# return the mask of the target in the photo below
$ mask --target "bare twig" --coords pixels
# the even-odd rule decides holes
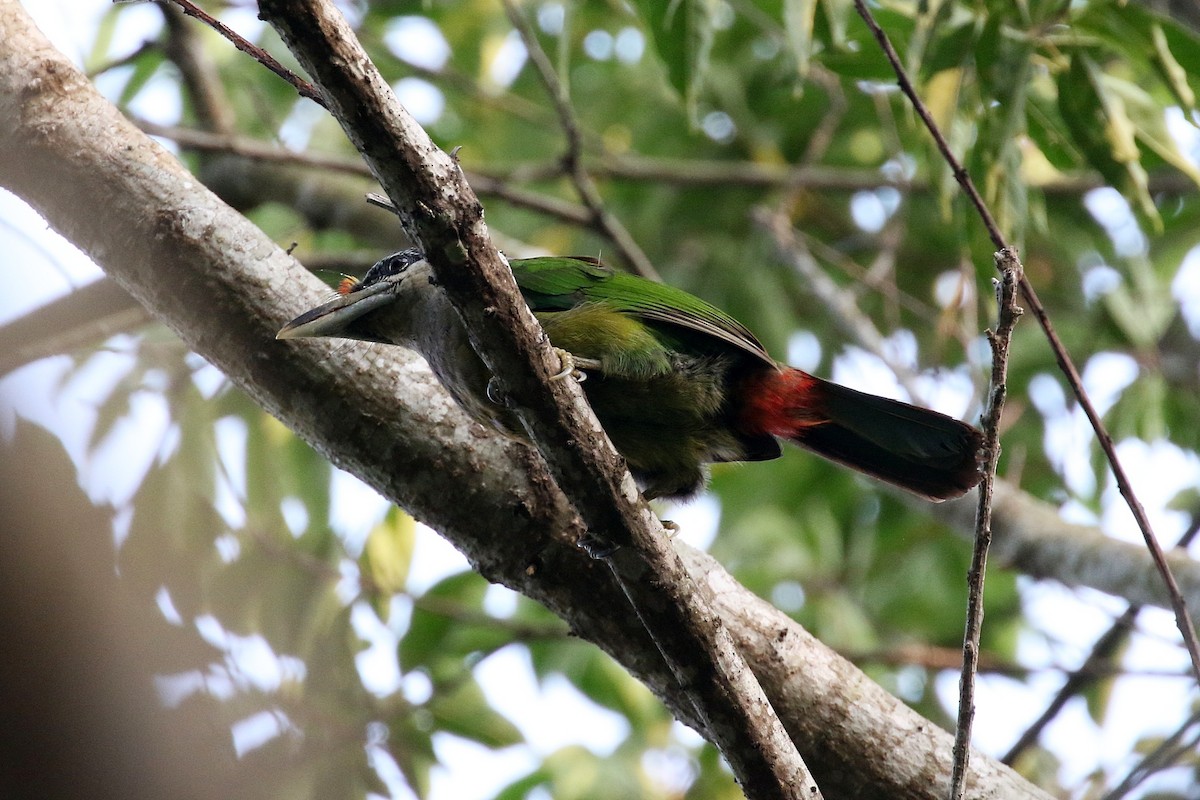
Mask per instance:
[[[1022,311],[1016,304],[1016,293],[1023,269],[1013,250],[1005,249],[996,255],[996,265],[1002,277],[995,283],[999,314],[996,330],[987,332],[992,352],[992,371],[988,401],[982,421],[983,435],[983,478],[979,488],[976,516],[976,535],[968,577],[968,605],[964,637],[962,675],[960,679],[959,700],[952,775],[948,796],[953,800],[960,800],[964,794],[975,708],[974,703],[975,674],[978,666],[980,635],[982,629],[985,570],[991,539],[992,494],[1000,451],[999,439],[1002,413],[1007,390],[1007,372],[1009,348],[1013,331]]]
[[[148,134],[169,139],[186,148],[199,151],[229,153],[261,161],[294,165],[361,176],[365,178],[373,177],[370,170],[360,159],[291,151],[247,137],[206,133],[192,129],[164,126],[144,120],[134,120]],[[501,199],[516,207],[527,209],[567,222],[579,225],[591,224],[593,217],[589,210],[577,204],[509,185],[506,181],[486,174],[464,170],[469,182],[477,193]]]
[[[326,108],[325,101],[319,90],[311,83],[301,78],[283,65],[266,51],[246,39],[235,31],[188,0],[168,0],[179,6],[186,15],[194,17],[218,32],[239,50],[249,55],[295,88],[300,95],[311,100]]]
[[[1197,745],[1200,744],[1200,711],[1196,711],[1183,721],[1179,727],[1149,752],[1119,785],[1103,796],[1100,800],[1120,800],[1151,775],[1167,768],[1196,752]]]
[[[784,208],[777,213],[763,212],[755,214],[756,221],[772,236],[778,252],[792,268],[802,275],[807,287],[814,292],[837,325],[885,363],[914,400],[922,395],[907,367],[894,361],[888,354],[883,335],[868,318],[860,312],[853,294],[837,285],[821,268],[794,231]]]
[[[1012,765],[1022,753],[1036,742],[1045,728],[1057,715],[1071,698],[1080,693],[1100,679],[1114,673],[1109,663],[1127,637],[1143,607],[1140,603],[1131,603],[1127,608],[1096,641],[1082,665],[1068,674],[1066,681],[1041,715],[1026,729],[1003,757],[1002,762]],[[1200,514],[1196,514],[1190,525],[1175,546],[1175,550],[1185,550],[1200,532]]]
[[[564,166],[583,202],[593,214],[595,226],[612,241],[632,271],[644,277],[658,280],[659,276],[653,265],[621,222],[608,210],[583,162],[583,138],[566,88],[558,78],[557,74],[524,16],[511,0],[504,0],[504,7],[510,20],[520,36],[558,115],[560,123],[567,140],[567,147],[563,159]]]
[[[852,192],[889,186],[905,192],[929,192],[933,188],[926,180],[886,174],[877,169],[855,169],[808,164],[793,165],[751,161],[702,159],[688,160],[629,154],[604,154],[584,164],[590,175],[614,180],[655,182],[680,187],[740,187],[769,189],[802,187],[816,191]],[[1046,195],[1077,196],[1104,185],[1098,176],[1071,175],[1056,178],[1036,185]],[[506,171],[505,177],[514,180],[551,179],[563,175],[563,165],[557,161],[522,164]],[[1175,173],[1155,174],[1150,181],[1151,191],[1177,193],[1195,191],[1195,185],[1186,177]]]
[[[1058,714],[1070,699],[1105,675],[1104,665],[1109,663],[1125,641],[1142,606],[1132,603],[1096,641],[1084,662],[1079,668],[1068,673],[1063,685],[1037,720],[1026,729],[1001,760],[1010,766],[1031,746],[1036,742],[1045,728]]]
[[[1190,669],[1137,669],[1102,660],[1095,664],[1073,669],[1053,664],[1031,666],[981,651],[977,672],[1022,679],[1039,674],[1065,674],[1069,677],[1078,674],[1091,680],[1130,676],[1173,679],[1178,678],[1191,679]],[[892,667],[912,666],[931,671],[962,670],[962,649],[911,643],[874,650],[859,651],[851,650],[839,650],[839,654],[856,665],[874,664]]]
[[[1019,282],[1021,292],[1046,336],[1059,367],[1088,418],[1114,475],[1119,491],[1133,514],[1156,567],[1170,595],[1177,625],[1189,654],[1195,674],[1200,680],[1200,649],[1188,609],[1143,507],[1134,492],[1116,453],[1114,444],[1082,385],[1078,371],[1055,330],[1034,288],[1025,277],[1021,275]],[[992,241],[999,250],[1008,249],[1008,244],[968,173],[951,151],[927,108],[917,93],[890,41],[867,7],[865,0],[855,0],[855,6],[878,42],[895,71],[899,85],[928,129],[944,159],[983,222]]]

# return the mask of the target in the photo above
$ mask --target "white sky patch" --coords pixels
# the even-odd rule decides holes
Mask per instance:
[[[1200,486],[1200,458],[1163,439],[1149,443],[1136,439],[1128,439],[1116,444],[1117,454],[1135,494],[1143,505],[1156,536],[1165,549],[1169,548],[1184,531],[1190,520],[1190,513],[1171,509],[1167,506],[1180,492]],[[1144,539],[1113,480],[1109,475],[1104,488],[1102,526],[1106,533],[1120,539],[1141,544]]]
[[[716,538],[720,520],[721,508],[719,500],[712,495],[704,494],[688,502],[665,502],[661,508],[660,518],[671,520],[680,526],[678,538],[699,549],[707,549]]]
[[[792,333],[788,340],[787,347],[787,363],[796,368],[811,372],[815,371],[820,364],[822,355],[822,347],[819,339],[813,332],[806,330],[799,330]]]
[[[416,796],[408,785],[400,768],[390,753],[384,745],[386,741],[386,729],[381,733],[379,742],[370,741],[366,749],[368,763],[387,787],[389,792],[389,797],[395,800],[418,800]],[[382,797],[372,792],[367,794],[367,800],[375,800]],[[369,738],[371,729],[369,726],[368,732]]]
[[[328,112],[313,102],[296,101],[287,117],[279,127],[278,132],[279,139],[285,147],[298,151],[302,151],[306,148],[316,126],[328,118]]]
[[[292,536],[298,538],[308,529],[309,517],[307,507],[300,498],[290,496],[283,498],[280,502],[280,512]]]
[[[391,505],[373,489],[348,472],[335,468],[332,472],[330,492],[330,523],[341,538],[349,556],[356,559],[360,556],[367,537],[373,527],[381,521]]]
[[[562,3],[546,3],[540,6],[537,11],[537,22],[542,31],[548,34],[557,36],[562,33],[565,21],[565,9]]]
[[[1191,249],[1184,258],[1180,268],[1172,282],[1172,294],[1180,303],[1181,311],[1190,333],[1194,337],[1200,338],[1200,246]]]
[[[907,402],[907,394],[892,371],[880,357],[861,348],[853,346],[847,346],[843,353],[834,359],[832,381],[857,390]],[[898,353],[903,351],[903,344],[899,343]]]
[[[492,584],[487,587],[482,604],[484,611],[490,615],[502,619],[511,617],[517,609],[519,595],[514,591],[498,584]]]
[[[973,283],[967,281],[962,271],[948,270],[938,275],[934,282],[933,289],[933,296],[936,303],[942,308],[964,308],[974,303],[975,297],[975,287]]]
[[[1084,197],[1084,203],[1087,209],[1108,234],[1118,255],[1129,257],[1147,253],[1148,244],[1127,201],[1117,190],[1110,187],[1091,190]]]
[[[899,193],[894,187],[883,187],[873,190],[855,192],[850,201],[850,210],[853,221],[863,230],[869,233],[878,233],[899,207],[901,198]]]
[[[277,710],[264,710],[236,722],[232,726],[231,731],[235,752],[239,758],[276,738],[293,727],[282,712]]]
[[[519,36],[516,31],[510,31],[496,51],[493,59],[487,68],[487,78],[492,85],[499,89],[504,89],[510,86],[516,79],[527,60],[528,54]]]
[[[413,560],[408,583],[408,589],[415,594],[421,594],[446,577],[470,569],[467,559],[446,540],[428,527],[418,524],[416,541],[413,554]]]
[[[246,496],[246,454],[248,431],[245,421],[239,417],[228,416],[215,421],[213,432],[220,469],[215,485],[214,508],[229,527],[236,530],[245,524],[246,514],[244,503]]]
[[[537,767],[539,762],[525,748],[510,748],[494,750],[472,741],[445,733],[436,733],[433,737],[434,750],[440,764],[431,769],[429,798],[453,798],[457,800],[483,800],[494,797],[499,789],[525,775]]]
[[[392,85],[397,98],[420,125],[431,125],[439,119],[445,110],[445,98],[441,90],[422,78],[406,77]]]
[[[1149,732],[1167,732],[1175,728],[1190,708],[1191,684],[1186,678],[1174,681],[1158,675],[1123,675],[1114,681],[1101,727],[1090,716],[1081,697],[1075,697],[1045,731],[1041,740],[1054,752],[1071,753],[1059,773],[1065,785],[1079,784],[1101,763],[1128,768],[1137,740]],[[1123,600],[1089,590],[1072,590],[1052,582],[1019,579],[1027,619],[1040,621],[1041,635],[1032,631],[1022,634],[1018,647],[1018,660],[1027,664],[1073,668],[1080,665],[1095,641],[1127,607]],[[1139,617],[1136,631],[1121,664],[1131,671],[1188,670],[1188,659],[1179,644],[1172,614],[1162,609],[1145,609]],[[996,704],[994,717],[981,706],[975,729],[1010,719],[1019,723],[1013,729],[1013,740],[1039,714],[1062,683],[1062,672],[1051,671],[1034,675],[1029,687],[1045,696],[1029,698],[1015,694]]]
[[[94,45],[95,32],[103,16],[113,10],[110,0],[92,0],[88,3],[77,0],[26,0],[21,4],[54,46],[66,55],[78,66],[83,66],[85,55],[90,55]],[[115,57],[136,51],[147,39],[155,38],[163,25],[161,12],[150,3],[121,5],[118,24],[112,27],[109,52]]]
[[[1097,489],[1096,476],[1091,459],[1096,436],[1084,412],[1062,384],[1059,376],[1044,373],[1034,376],[1030,383],[1028,396],[1045,420],[1044,451],[1049,462],[1062,477],[1070,491],[1080,497],[1092,497]],[[1124,390],[1136,379],[1138,368],[1134,360],[1120,353],[1099,353],[1089,359],[1083,370],[1084,386],[1098,411],[1102,414],[1112,408]]]
[[[1095,301],[1115,290],[1121,285],[1123,279],[1119,271],[1108,265],[1102,264],[1086,268],[1080,278],[1085,299],[1090,303]]]
[[[723,111],[717,110],[705,114],[701,121],[701,128],[707,136],[715,142],[723,144],[731,142],[735,138],[737,131],[736,124],[730,115]]]
[[[1200,164],[1200,131],[1187,117],[1181,108],[1177,106],[1172,106],[1165,109],[1165,121],[1169,133],[1176,143],[1181,153],[1194,164]]]
[[[164,618],[173,625],[177,626],[181,626],[184,621],[174,604],[168,588],[165,586],[160,586],[155,596],[155,602]]]
[[[1114,406],[1123,391],[1137,379],[1139,370],[1136,360],[1127,354],[1111,352],[1101,352],[1090,357],[1084,367],[1081,378],[1084,389],[1099,414],[1104,415]]]
[[[641,31],[634,27],[624,27],[616,35],[614,41],[614,51],[618,60],[626,64],[635,64],[641,61],[645,48],[645,38]]]
[[[581,745],[601,755],[611,753],[629,733],[628,721],[620,715],[595,705],[565,679],[552,674],[540,686],[535,679],[528,653],[524,648],[511,646],[503,648],[480,662],[474,671],[490,705],[519,727],[532,750],[544,756],[566,746]]]
[[[917,375],[914,382],[920,393],[920,401],[922,405],[960,419],[964,419],[978,398],[974,378],[969,367],[962,365],[952,369],[942,369]]]
[[[157,71],[150,79],[138,89],[137,94],[128,102],[128,107],[136,116],[161,125],[170,126],[178,124],[182,114],[182,101],[178,85],[173,78]],[[133,73],[133,66],[114,68],[96,76],[95,85],[105,97],[114,98],[119,97]]]
[[[450,48],[444,36],[436,24],[428,18],[419,16],[402,16],[393,18],[385,25],[383,36],[384,44],[393,55],[411,64],[431,70],[441,70],[450,56]]]
[[[379,697],[386,697],[401,687],[401,674],[397,656],[398,638],[392,630],[381,622],[368,603],[358,602],[351,608],[351,623],[357,635],[370,644],[367,648],[360,651],[355,655],[355,662],[364,688]]]

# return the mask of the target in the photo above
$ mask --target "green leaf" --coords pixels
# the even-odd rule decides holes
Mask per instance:
[[[1154,51],[1153,61],[1176,100],[1185,111],[1195,111],[1195,94],[1188,82],[1187,73],[1172,53],[1161,24],[1155,23],[1151,29],[1151,34]]]
[[[832,47],[840,50],[846,46],[849,23],[855,12],[853,0],[822,0],[822,7],[829,29],[830,43]]]
[[[437,728],[477,742],[493,749],[512,746],[523,742],[524,738],[519,729],[509,720],[491,707],[478,683],[472,677],[461,681],[452,691],[435,693],[427,706]]]
[[[1137,144],[1136,127],[1130,118],[1123,97],[1109,87],[1101,70],[1090,56],[1080,50],[1073,54],[1070,68],[1059,80],[1058,99],[1060,112],[1075,142],[1090,164],[1102,174],[1107,181],[1121,190],[1143,217],[1160,229],[1161,221],[1149,192],[1148,179]]]
[[[1131,82],[1112,76],[1104,75],[1103,80],[1104,84],[1114,97],[1119,97],[1134,129],[1136,140],[1143,144],[1166,162],[1185,174],[1194,182],[1200,185],[1200,172],[1190,159],[1179,151],[1176,141],[1167,128],[1163,107],[1158,103],[1141,87]]]
[[[461,665],[461,653],[447,645],[447,640],[455,634],[462,624],[450,613],[451,609],[483,615],[482,602],[487,589],[487,582],[475,572],[465,571],[447,577],[426,592],[422,599],[434,602],[417,603],[413,610],[409,628],[399,644],[398,655],[401,668],[406,671],[419,667],[426,667],[436,679],[441,661],[454,652],[457,662]]]
[[[1143,258],[1132,258],[1127,261],[1131,283],[1122,283],[1104,296],[1105,306],[1122,332],[1137,349],[1151,350],[1164,334],[1175,316],[1176,310],[1169,285],[1160,282],[1151,265]]]
[[[438,762],[433,746],[428,715],[424,709],[417,709],[416,714],[406,709],[404,713],[394,714],[389,724],[388,748],[408,784],[419,798],[427,797],[430,789],[430,771]]]
[[[714,26],[715,0],[671,0],[665,4],[657,0],[634,0],[634,4],[645,22],[649,40],[662,63],[666,66],[669,82],[677,94],[683,98],[689,121],[694,125],[698,124],[698,100],[710,62],[710,57],[714,39]]]
[[[360,567],[364,575],[368,576],[381,593],[388,595],[403,591],[406,585],[415,542],[416,523],[414,519],[397,507],[391,507],[383,520],[372,529],[368,535],[360,561]]]
[[[807,77],[813,46],[813,29],[818,0],[784,0],[783,11],[783,21],[788,43],[796,62],[798,74],[802,77]]]

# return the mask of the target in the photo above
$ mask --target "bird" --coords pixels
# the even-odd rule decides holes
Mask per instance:
[[[551,342],[582,386],[593,411],[647,498],[687,499],[706,487],[709,463],[770,461],[782,455],[780,440],[789,440],[827,459],[935,502],[963,495],[980,481],[982,435],[976,427],[935,411],[848,388],[775,361],[751,331],[727,313],[681,289],[611,269],[592,257],[543,256],[509,261],[517,286]],[[343,278],[337,297],[297,316],[278,332],[277,340],[336,337],[407,347],[423,356],[442,385],[470,416],[528,444],[515,410],[507,405],[487,367],[471,347],[465,327],[421,250],[410,247],[382,258],[359,279]]]

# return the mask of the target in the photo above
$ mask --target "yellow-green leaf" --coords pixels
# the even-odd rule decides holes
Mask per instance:
[[[380,591],[391,594],[401,591],[405,588],[415,541],[415,520],[400,509],[393,507],[379,524],[374,527],[367,537],[361,560],[362,569]]]

